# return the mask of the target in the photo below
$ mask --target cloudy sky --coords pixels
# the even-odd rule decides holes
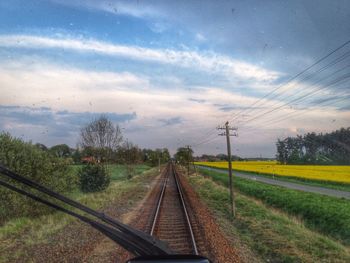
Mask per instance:
[[[76,146],[81,127],[103,113],[122,128],[125,137],[142,147],[167,147],[173,152],[178,147],[189,144],[193,146],[196,154],[225,152],[225,139],[217,135],[216,126],[229,122],[238,128],[238,137],[232,137],[233,155],[274,157],[276,139],[312,131],[325,132],[350,126],[350,42],[350,3],[346,1],[259,1],[142,1],[66,0],[38,1],[0,0],[0,131],[6,131],[16,136],[51,146],[60,143]]]

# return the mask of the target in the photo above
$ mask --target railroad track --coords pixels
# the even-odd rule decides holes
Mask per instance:
[[[167,172],[165,174],[158,199],[156,203],[157,205],[152,220],[152,226],[150,232],[150,234],[155,236],[162,240],[167,242],[169,246],[175,253],[182,254],[198,254],[197,246],[192,227],[189,215],[189,212],[185,202],[184,197],[177,173],[174,167],[174,164],[170,163],[167,168]]]

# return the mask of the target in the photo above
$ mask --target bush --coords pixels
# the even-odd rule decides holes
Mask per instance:
[[[0,163],[21,175],[26,177],[55,191],[62,192],[67,192],[73,190],[77,185],[78,179],[69,166],[69,164],[66,160],[54,157],[47,152],[32,144],[24,142],[20,139],[14,138],[8,133],[0,133]],[[11,218],[22,216],[35,216],[47,213],[52,210],[43,205],[24,197],[19,194],[0,186],[0,194],[1,198],[0,207],[0,225]],[[5,176],[0,176],[2,180],[9,181]],[[15,185],[22,187],[20,184]]]
[[[105,189],[109,186],[110,182],[110,175],[106,167],[100,164],[89,164],[85,166],[79,171],[80,185],[83,192],[94,192],[101,191]]]
[[[126,165],[127,179],[131,180],[130,179],[135,175],[135,170],[133,165]]]

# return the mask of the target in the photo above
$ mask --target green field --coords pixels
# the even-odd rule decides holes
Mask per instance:
[[[108,169],[110,173],[111,178],[111,182],[115,181],[119,181],[126,180],[127,178],[127,169],[126,165],[116,164],[111,164],[113,165],[108,165]],[[142,174],[144,172],[150,169],[151,169],[151,167],[147,165],[143,164],[139,164],[137,165],[133,165],[133,174],[136,175]],[[69,193],[66,193],[67,196],[74,199],[78,198],[86,194],[81,191],[78,187],[75,190]],[[74,173],[78,173],[78,170],[84,165],[71,165],[72,172]]]
[[[272,207],[277,208],[291,215],[296,216],[302,220],[306,226],[321,233],[328,235],[342,242],[347,245],[350,245],[350,201],[331,197],[310,193],[303,192],[265,184],[236,177],[234,180],[235,188],[244,194],[261,200],[263,203]],[[203,169],[200,169],[200,172],[205,175],[209,176],[215,181],[227,186],[228,184],[228,177],[220,173]]]
[[[126,165],[116,164],[111,164],[113,165],[108,165],[108,168],[111,174],[111,179],[112,181],[115,180],[127,179],[127,169]],[[143,164],[139,164],[137,165],[133,165],[131,166],[135,175],[139,174],[151,168],[150,166]],[[73,170],[73,171],[77,172],[83,165],[73,165],[71,166]]]
[[[277,180],[306,185],[321,187],[338,190],[350,192],[350,184],[346,183],[337,182],[329,181],[315,180],[298,177],[288,176],[271,175],[271,174],[260,173],[250,172],[232,169],[235,171],[239,172],[243,174],[258,176]],[[220,170],[227,171],[227,168],[220,168],[216,167],[213,169],[218,169]],[[214,168],[212,167],[206,166],[206,167],[210,168]]]

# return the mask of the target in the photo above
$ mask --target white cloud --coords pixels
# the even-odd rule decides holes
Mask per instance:
[[[0,38],[0,46],[5,47],[14,48],[48,49],[57,48],[82,52],[92,52],[97,54],[120,57],[124,57],[135,60],[165,64],[188,68],[211,73],[222,74],[229,78],[245,80],[266,81],[272,81],[276,79],[281,75],[277,72],[273,71],[242,61],[233,59],[229,57],[212,52],[204,52],[186,51],[166,49],[153,49],[135,46],[129,46],[113,44],[90,39],[82,39],[66,37],[57,38],[28,35],[2,35]]]
[[[0,105],[8,105],[34,107],[50,107],[53,111],[66,110],[73,112],[108,112],[122,114],[135,112],[137,117],[129,122],[123,124],[127,132],[126,136],[143,147],[158,147],[169,146],[174,150],[178,146],[176,138],[184,139],[186,143],[197,143],[209,129],[213,130],[220,123],[231,118],[234,112],[223,112],[216,104],[225,104],[237,107],[246,107],[255,102],[255,98],[238,94],[215,87],[196,87],[190,90],[185,87],[174,90],[156,86],[145,76],[133,74],[129,72],[101,72],[85,70],[58,65],[36,59],[28,59],[15,62],[4,61],[0,62]],[[321,108],[307,114],[308,120],[286,121],[278,125],[268,126],[274,130],[269,138],[280,134],[280,128],[287,133],[289,128],[302,127],[308,130],[323,130],[328,121],[336,117],[337,121],[331,125],[339,126],[349,118],[349,112],[340,113],[335,110],[328,110],[326,115]],[[244,142],[247,146],[257,144],[261,138],[247,134],[243,129],[239,138],[240,142]],[[182,121],[174,127],[168,127],[165,134],[163,128],[159,129],[159,119],[174,119],[178,118]],[[266,134],[263,121],[251,125],[255,133]],[[198,150],[214,152],[217,142],[221,146],[222,140],[217,140],[211,144],[214,150],[204,147]],[[8,123],[12,127],[11,131],[18,130],[18,134],[23,133],[19,125]],[[41,134],[34,138],[35,128],[30,131],[32,138],[40,139]],[[275,112],[270,118],[280,116],[281,112]],[[273,105],[275,101],[269,101],[266,106]],[[50,138],[45,138],[45,142],[49,142]],[[66,138],[72,142],[76,139]],[[193,98],[201,103],[188,99]],[[167,80],[167,75],[161,77]],[[331,130],[334,126],[328,125]],[[168,81],[173,81],[170,76]]]
[[[73,6],[79,8],[85,8],[93,10],[99,10],[117,15],[126,15],[135,17],[139,18],[148,17],[155,17],[153,16],[161,17],[165,15],[157,9],[147,5],[143,5],[138,7],[138,2],[134,1],[116,1],[110,0],[112,1],[92,0],[77,1],[57,0],[50,0],[53,2],[63,5],[69,6]]]
[[[228,103],[236,105],[248,105],[254,99],[213,87],[205,87],[189,90],[184,87],[176,90],[172,89],[168,90],[163,87],[154,86],[147,77],[126,72],[101,72],[77,69],[53,64],[36,59],[34,65],[31,58],[26,61],[11,62],[3,61],[0,65],[0,80],[2,84],[0,88],[1,95],[0,100],[0,105],[10,105],[36,107],[49,107],[55,110],[68,110],[74,112],[80,112],[89,111],[94,112],[137,113],[137,125],[152,126],[156,127],[156,120],[180,117],[184,122],[182,128],[185,132],[188,128],[188,119],[194,124],[206,127],[215,127],[219,119],[223,118],[227,113],[221,111],[213,104],[220,103]],[[190,101],[191,96],[209,102],[202,104]],[[182,86],[178,79],[175,79],[177,85]],[[160,79],[168,79],[165,75]],[[172,81],[171,76],[167,81]]]
[[[195,36],[196,39],[201,42],[205,41],[206,39],[203,34],[199,33],[198,32]]]
[[[168,30],[169,26],[169,25],[163,22],[155,22],[157,23],[152,23],[149,27],[152,31],[159,34],[164,32],[164,31]]]

